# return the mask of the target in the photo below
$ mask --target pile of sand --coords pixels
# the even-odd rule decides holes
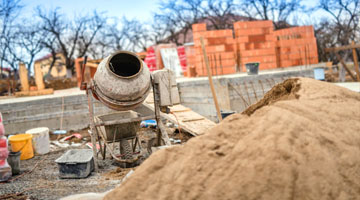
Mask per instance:
[[[360,94],[339,87],[331,84],[308,79],[300,79],[290,79],[276,86],[258,103],[254,105],[242,114],[232,115],[205,135],[191,139],[186,145],[162,150],[155,153],[139,167],[129,179],[104,198],[125,200],[146,199],[266,199],[360,199]]]

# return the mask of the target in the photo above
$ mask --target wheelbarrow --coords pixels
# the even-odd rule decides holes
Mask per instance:
[[[131,111],[124,111],[116,112],[108,114],[96,116],[94,117],[95,125],[98,135],[98,139],[100,147],[100,152],[104,160],[106,155],[107,148],[112,158],[121,163],[132,164],[138,160],[142,156],[142,152],[141,143],[137,134],[138,129],[139,130],[142,119],[138,113],[130,110]],[[119,153],[116,152],[116,145],[117,141],[119,144]]]

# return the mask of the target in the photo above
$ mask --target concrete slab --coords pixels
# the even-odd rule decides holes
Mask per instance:
[[[344,82],[340,83],[333,83],[336,85],[346,88],[355,92],[356,92],[360,93],[360,82]]]

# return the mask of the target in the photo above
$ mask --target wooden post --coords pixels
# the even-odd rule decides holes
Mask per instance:
[[[356,81],[356,79],[352,73],[346,65],[345,63],[339,54],[337,52],[335,53],[338,59],[341,63],[342,65],[346,70],[353,80]]]
[[[96,137],[97,139],[96,133],[96,129],[94,119],[94,112],[92,98],[92,91],[89,87],[87,90],[88,107],[89,109],[90,127],[90,134],[92,146],[94,163],[95,172],[98,172],[98,160],[96,142]]]
[[[354,63],[354,67],[356,72],[357,80],[358,81],[360,82],[360,76],[359,67],[357,55],[356,50],[354,47],[352,50]],[[355,42],[353,41],[352,40],[352,45],[356,46],[355,45]]]
[[[25,65],[26,64],[20,63],[19,64],[19,72],[20,80],[22,88],[22,91],[29,91],[28,73],[28,71]]]
[[[212,78],[211,72],[209,66],[209,62],[207,58],[206,52],[204,44],[203,37],[200,37],[201,43],[201,45],[205,62],[206,67],[209,81],[210,86],[216,109],[219,121],[222,121],[222,117],[220,111],[220,110],[217,99],[213,83]]]
[[[41,70],[40,63],[35,62],[37,63],[34,64],[35,80],[37,87],[38,90],[42,90],[46,88],[45,87],[43,79],[43,75]]]

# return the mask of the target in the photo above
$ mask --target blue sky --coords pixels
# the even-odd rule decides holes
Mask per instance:
[[[123,15],[129,19],[135,18],[142,21],[146,21],[151,20],[152,16],[154,12],[158,11],[158,4],[161,0],[22,0],[22,4],[25,6],[22,15],[30,17],[33,13],[34,9],[38,6],[42,7],[48,10],[53,8],[60,7],[61,8],[61,12],[65,13],[68,17],[72,17],[74,15],[89,13],[96,9],[98,12],[105,11],[107,16],[111,17],[115,16],[121,18]],[[308,6],[312,6],[316,4],[319,0],[303,0],[303,3]]]
[[[95,9],[100,12],[105,11],[107,16],[112,17],[114,16],[119,17],[125,16],[130,19],[135,18],[139,20],[144,21],[151,20],[152,13],[157,10],[159,0],[22,0],[22,4],[25,5],[23,15],[31,16],[35,8],[38,6],[42,7],[48,10],[53,8],[60,7],[62,12],[70,17],[84,13],[90,13]]]

